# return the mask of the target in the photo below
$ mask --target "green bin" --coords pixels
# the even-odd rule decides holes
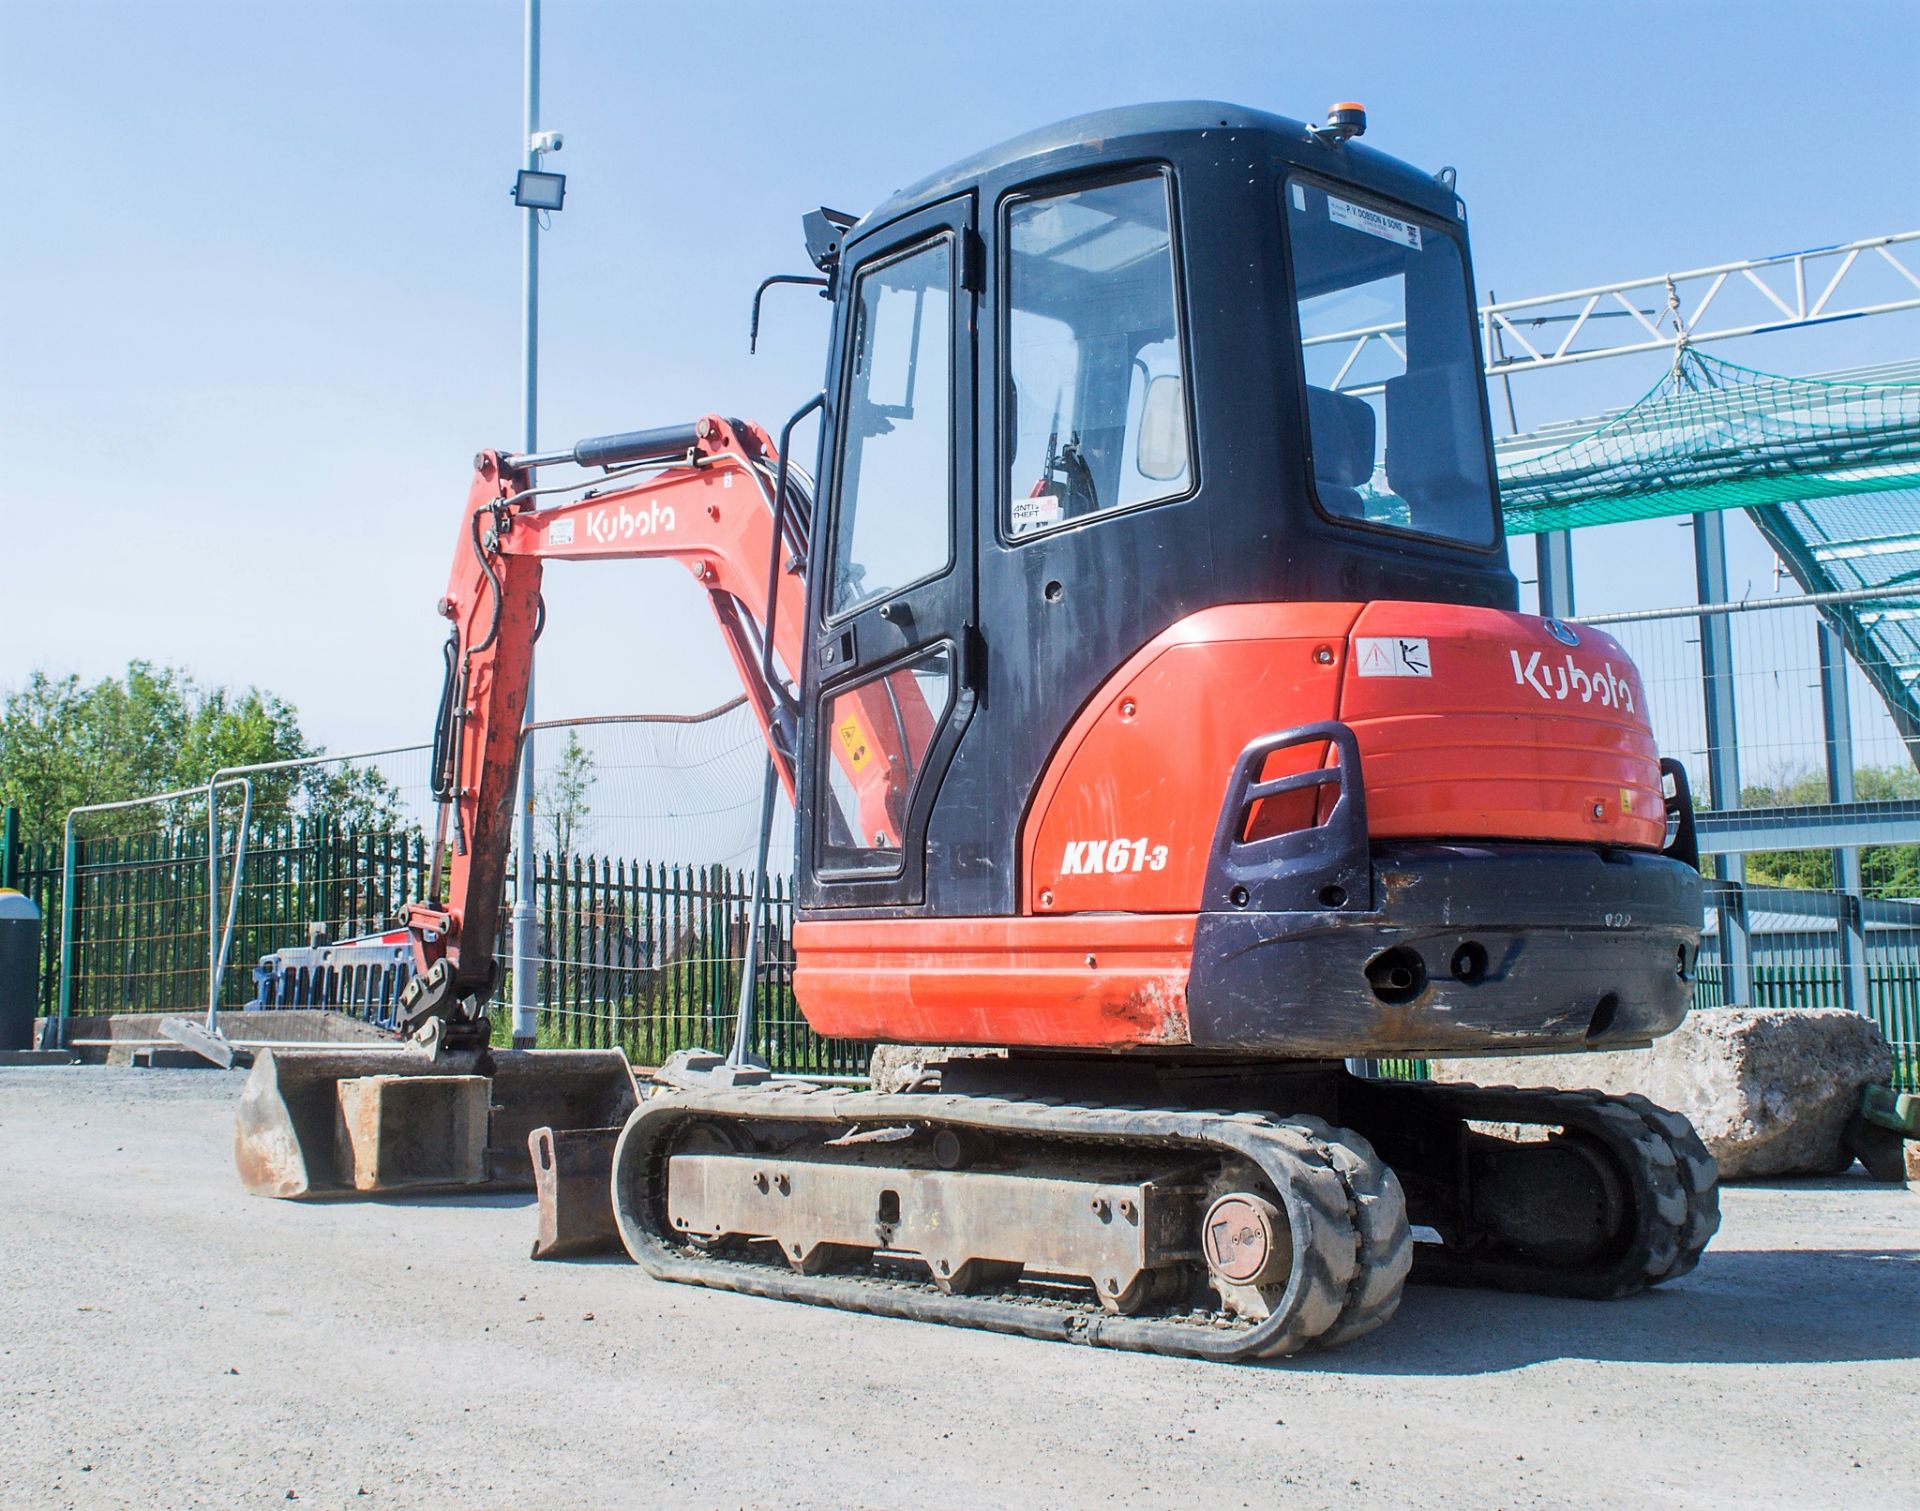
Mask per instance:
[[[0,1050],[23,1050],[31,1048],[37,1003],[37,981],[40,963],[41,915],[31,898],[12,888],[0,888]]]

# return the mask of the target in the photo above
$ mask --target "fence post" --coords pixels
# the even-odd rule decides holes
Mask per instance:
[[[1832,803],[1850,803],[1856,799],[1855,769],[1845,643],[1830,617],[1822,612],[1817,629],[1828,799]],[[1844,1006],[1861,1015],[1869,1014],[1866,945],[1863,920],[1863,879],[1859,848],[1842,846],[1832,851],[1835,888],[1841,893],[1838,935]]]
[[[1737,720],[1730,626],[1723,615],[1705,614],[1699,616],[1702,678],[1709,784],[1713,808],[1723,812],[1742,806],[1739,774]],[[1723,876],[1734,888],[1736,906],[1719,911],[1719,945],[1729,1005],[1752,1003],[1751,950],[1742,890],[1745,880],[1745,856],[1730,854],[1719,857]],[[1717,511],[1694,515],[1692,523],[1699,604],[1714,605],[1728,602],[1724,520]]]
[[[20,851],[21,845],[19,808],[8,805],[0,815],[0,887],[15,888],[20,887]]]
[[[65,1048],[72,1003],[73,967],[72,957],[74,922],[76,862],[73,815],[70,811],[64,827],[62,873],[62,902],[59,993],[59,1009],[51,1047]]]

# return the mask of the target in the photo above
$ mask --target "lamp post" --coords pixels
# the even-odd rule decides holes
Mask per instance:
[[[561,208],[565,190],[565,176],[541,171],[541,157],[562,147],[560,134],[539,130],[539,74],[540,0],[525,0],[523,144],[526,158],[514,185],[513,198],[524,214],[522,344],[523,388],[522,418],[524,452],[537,452],[538,244],[541,214]],[[535,903],[535,767],[534,736],[523,733],[519,770],[519,813],[515,902],[511,916],[512,944],[512,1039],[515,1048],[532,1048],[536,1035],[536,1003],[537,911]],[[535,717],[533,672],[530,665],[524,721],[530,725]]]

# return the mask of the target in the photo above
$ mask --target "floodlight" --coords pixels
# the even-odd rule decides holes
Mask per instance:
[[[518,172],[512,193],[516,206],[543,211],[559,211],[563,206],[566,179],[564,174],[522,169]]]

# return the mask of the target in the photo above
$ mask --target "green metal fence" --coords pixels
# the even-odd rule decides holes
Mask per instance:
[[[751,872],[718,867],[683,866],[544,854],[539,860],[537,900],[540,929],[538,1004],[539,1043],[572,1047],[622,1047],[636,1063],[657,1064],[678,1048],[725,1049],[733,1039],[752,890]],[[779,1072],[864,1075],[870,1045],[816,1036],[793,1002],[790,882],[774,876],[761,905],[761,944],[751,1049]],[[510,980],[500,994],[511,998]]]
[[[539,1040],[543,1045],[624,1048],[637,1063],[655,1064],[684,1046],[726,1049],[733,1037],[752,888],[750,873],[726,868],[546,854],[539,858],[537,896],[542,940],[537,991]],[[76,1015],[205,1011],[209,967],[206,835],[197,824],[131,835],[81,838],[75,843],[71,1010]],[[332,941],[384,928],[400,901],[425,895],[429,863],[427,839],[416,830],[362,831],[330,821],[281,820],[251,826],[220,1000],[229,1012],[253,998],[256,961],[278,949],[306,944],[316,929]],[[869,1045],[823,1038],[808,1028],[792,996],[791,883],[776,876],[762,902],[762,938],[752,1050],[785,1073],[865,1074]],[[45,918],[38,996],[42,1016],[60,1011],[63,848],[58,840],[22,844],[11,873]],[[223,852],[222,908],[235,859],[230,847]],[[511,972],[505,972],[498,997],[511,1000]],[[511,952],[504,936],[498,953],[504,964]],[[504,1036],[509,1014],[495,1013]]]
[[[37,983],[38,1012],[44,1016],[57,1012],[59,989],[59,927],[62,886],[62,844],[57,840],[20,840],[14,855],[11,884],[33,900],[41,915],[41,955]]]

